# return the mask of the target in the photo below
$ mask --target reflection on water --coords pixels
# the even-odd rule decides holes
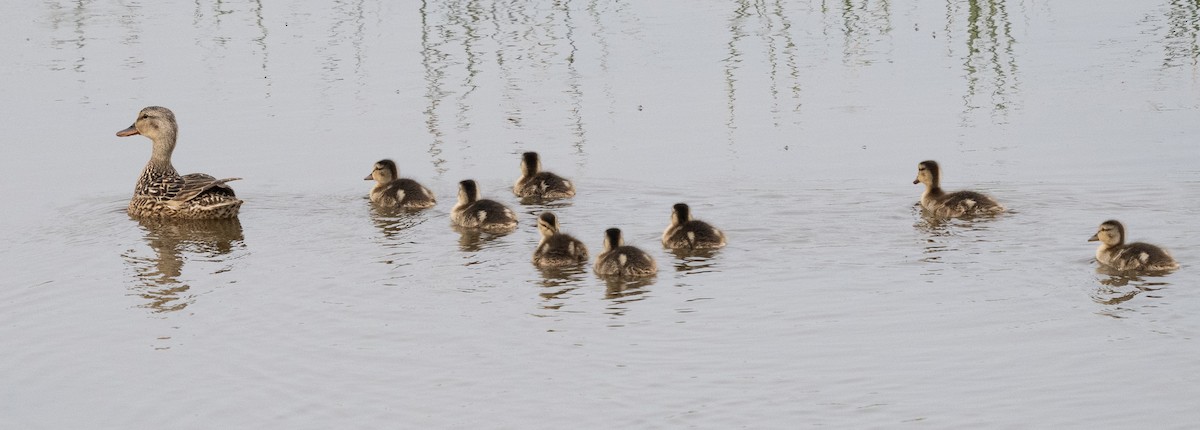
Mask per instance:
[[[370,214],[372,222],[384,236],[379,243],[389,251],[379,262],[389,265],[406,266],[413,264],[413,259],[409,257],[419,253],[420,245],[413,237],[413,229],[430,219],[425,211],[394,208],[383,208],[371,204]]]
[[[842,21],[843,45],[843,63],[849,66],[861,66],[870,65],[873,52],[872,44],[888,36],[892,28],[891,21],[890,1],[850,0],[844,0],[839,12]]]
[[[1105,309],[1102,314],[1115,317],[1121,317],[1120,313],[1131,310],[1118,306],[1138,296],[1157,299],[1162,297],[1151,293],[1161,289],[1171,284],[1158,280],[1159,276],[1153,275],[1134,275],[1114,270],[1104,265],[1097,266],[1096,273],[1103,275],[1098,281],[1100,285],[1092,294],[1092,300],[1099,304],[1115,307]]]
[[[767,84],[771,99],[771,116],[774,127],[780,126],[785,112],[798,112],[801,107],[801,89],[797,46],[791,32],[792,23],[781,2],[777,1],[770,4],[740,0],[736,2],[733,15],[729,20],[730,41],[726,44],[729,55],[723,60],[728,117],[726,121],[730,142],[734,140],[733,131],[736,127],[737,115],[738,84],[744,79],[737,74],[750,51],[761,51],[769,79]],[[782,104],[780,87],[785,87],[790,99],[786,108]],[[758,34],[758,40],[748,44],[744,41],[749,34]],[[748,31],[746,27],[755,24],[760,27]],[[748,70],[757,71],[758,67],[747,67]],[[760,43],[763,47],[756,49],[755,45]],[[781,73],[781,67],[787,70]]]
[[[523,2],[457,0],[444,2],[422,2],[418,10],[420,17],[421,64],[424,72],[425,126],[432,140],[428,152],[435,169],[441,174],[448,169],[447,160],[470,157],[466,150],[478,142],[471,138],[471,132],[511,131],[519,137],[511,143],[520,146],[522,141],[546,140],[539,133],[551,133],[553,139],[569,140],[578,154],[584,153],[587,131],[583,100],[586,93],[582,72],[578,70],[580,32],[569,2],[561,2],[549,7]],[[605,68],[603,31],[591,33],[601,45],[601,69]],[[476,91],[487,87],[491,92]],[[458,136],[449,141],[447,136]]]
[[[544,289],[538,294],[543,300],[541,309],[556,311],[561,309],[565,304],[571,293],[581,287],[584,281],[589,275],[587,264],[581,264],[575,267],[564,267],[538,268],[541,275],[540,285]]]
[[[1169,0],[1167,12],[1167,29],[1163,43],[1164,51],[1163,68],[1168,68],[1188,65],[1196,67],[1200,58],[1200,44],[1197,39],[1200,34],[1200,2],[1193,0]]]
[[[460,250],[464,252],[477,252],[486,248],[497,239],[510,233],[497,233],[485,232],[478,229],[463,228],[457,225],[452,225],[453,230],[460,234],[459,243]],[[478,262],[466,263],[469,265],[478,264]]]
[[[190,291],[192,287],[183,275],[185,262],[215,263],[216,270],[203,275],[222,273],[230,270],[233,258],[231,251],[244,247],[242,229],[237,218],[229,220],[210,220],[192,221],[170,220],[137,220],[144,233],[144,240],[153,252],[154,256],[142,256],[134,249],[121,254],[134,275],[133,293],[149,301],[144,306],[155,312],[172,312],[182,310],[192,303],[197,294]]]
[[[685,274],[696,274],[716,271],[718,265],[716,260],[714,259],[720,251],[719,249],[698,249],[694,250],[680,249],[672,249],[668,251],[676,257],[673,264],[676,271]]]
[[[654,277],[630,279],[623,279],[619,277],[606,277],[601,279],[603,279],[606,286],[604,298],[610,302],[606,307],[606,313],[613,316],[623,316],[628,310],[627,304],[645,299],[644,294],[649,291],[644,288],[656,282]]]
[[[946,32],[951,43],[949,54],[962,59],[966,82],[966,90],[963,96],[963,125],[969,125],[973,111],[983,109],[994,122],[1007,123],[1007,115],[1016,104],[1013,99],[1019,90],[1018,68],[1014,48],[1017,42],[1012,34],[1012,28],[1005,0],[968,0],[964,3],[948,1],[946,5]],[[965,53],[957,53],[953,43],[960,31],[966,34]],[[965,22],[960,22],[961,16],[965,14]]]

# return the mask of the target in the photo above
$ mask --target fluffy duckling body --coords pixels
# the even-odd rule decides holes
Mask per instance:
[[[521,171],[522,175],[513,186],[513,191],[516,196],[524,198],[539,198],[552,199],[572,197],[576,194],[572,182],[553,173],[541,170],[540,158],[536,152],[525,152],[522,157]]]
[[[536,266],[545,268],[575,266],[586,262],[588,255],[586,246],[580,241],[571,236],[560,231],[557,218],[552,212],[543,212],[538,219],[538,228],[542,236],[541,240],[533,255],[532,261]]]
[[[597,255],[594,265],[594,271],[600,276],[629,277],[642,277],[655,275],[657,271],[656,262],[649,254],[633,246],[624,245],[621,231],[616,228],[608,228],[605,233],[604,251]]]
[[[150,106],[141,110],[133,125],[116,133],[120,137],[143,135],[152,141],[152,156],[140,175],[128,207],[128,214],[137,218],[213,219],[233,218],[237,216],[243,201],[237,198],[232,188],[227,183],[241,178],[218,179],[210,175],[199,173],[180,175],[172,165],[171,156],[176,144],[178,128],[173,112],[164,107]]]
[[[662,242],[665,247],[673,249],[713,249],[725,246],[726,242],[725,236],[722,231],[703,221],[693,219],[688,205],[683,203],[674,204],[670,225],[663,231]]]
[[[1177,269],[1180,265],[1164,250],[1154,245],[1139,242],[1124,244],[1125,230],[1123,225],[1115,220],[1108,220],[1101,224],[1098,231],[1088,241],[1100,241],[1096,254],[1097,261],[1119,271],[1168,271]]]
[[[460,182],[460,189],[458,195],[458,201],[451,213],[451,220],[460,227],[478,229],[490,232],[508,232],[514,230],[517,226],[516,213],[502,204],[492,200],[482,199],[477,184],[472,180],[465,180]]]
[[[375,163],[372,173],[363,179],[368,180],[375,180],[376,184],[370,194],[370,201],[383,207],[395,207],[405,209],[423,209],[432,207],[436,205],[436,198],[430,190],[412,179],[400,178],[396,164],[391,159],[385,159]]]
[[[981,193],[970,191],[944,192],[940,186],[940,167],[934,160],[929,160],[919,163],[917,176],[913,184],[923,183],[926,187],[920,201],[921,207],[932,215],[940,217],[956,217],[997,214],[1004,211],[1004,207],[989,196]]]

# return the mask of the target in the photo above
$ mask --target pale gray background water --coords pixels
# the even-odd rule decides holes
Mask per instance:
[[[1200,4],[1194,1],[1007,1],[885,2],[729,1],[363,2],[2,2],[0,84],[0,202],[0,428],[799,428],[1193,428],[1200,424],[1200,277],[1197,273],[1200,202]],[[544,275],[529,264],[540,206],[520,206],[523,227],[511,236],[471,238],[451,230],[448,218],[457,180],[475,178],[489,197],[517,206],[509,190],[524,150],[538,150],[547,168],[576,180],[579,196],[553,205],[565,228],[599,251],[603,228],[617,226],[658,260],[663,272],[649,285],[609,285],[586,272]],[[142,106],[172,107],[181,123],[178,170],[246,178],[232,185],[246,201],[240,223],[219,231],[131,221],[123,210],[150,146],[144,137],[116,138]],[[1014,210],[994,220],[929,224],[916,211],[915,165],[930,157],[942,162],[946,187],[985,190]],[[1133,239],[1161,243],[1184,267],[1169,276],[1128,279],[1098,273],[1088,237],[1108,217],[1124,220]],[[411,217],[376,213],[365,199],[372,162],[388,156],[440,195],[442,205]],[[709,257],[678,258],[657,246],[672,204],[681,200],[729,234],[731,245]]]

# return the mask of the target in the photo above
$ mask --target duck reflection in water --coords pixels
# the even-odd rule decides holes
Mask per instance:
[[[154,253],[152,257],[138,256],[133,249],[122,255],[134,275],[135,284],[133,293],[149,301],[145,306],[156,312],[172,312],[182,310],[192,303],[196,294],[187,294],[192,286],[182,280],[185,261],[192,260],[207,263],[216,263],[219,268],[213,274],[228,271],[231,251],[244,247],[242,229],[238,218],[215,220],[183,220],[137,219],[145,234],[144,239]]]
[[[1101,285],[1092,295],[1092,299],[1097,303],[1105,305],[1117,305],[1128,301],[1137,296],[1157,291],[1168,285],[1168,282],[1156,282],[1147,280],[1142,276],[1153,277],[1157,275],[1133,275],[1126,271],[1121,271],[1102,265],[1095,269],[1097,273],[1104,276],[1098,281]],[[1147,294],[1147,297],[1158,297]]]
[[[371,220],[386,238],[393,239],[401,238],[404,233],[428,220],[422,212],[406,209],[381,207],[372,205],[371,210]]]
[[[451,227],[456,231],[460,233],[459,246],[461,251],[466,252],[477,252],[487,247],[498,238],[504,236],[504,234],[491,233],[485,232],[479,229],[471,228],[466,228],[455,225]]]
[[[581,265],[572,267],[538,267],[542,278],[539,285],[544,289],[538,294],[545,302],[540,306],[544,309],[556,310],[565,305],[565,300],[570,297],[571,292],[581,287],[588,274],[586,267]]]
[[[715,271],[716,263],[714,257],[721,251],[718,249],[670,249],[669,251],[675,258],[673,265],[677,272],[691,274]]]
[[[626,299],[624,300],[617,300],[622,303],[639,300],[642,298],[638,297],[648,291],[643,288],[654,283],[655,278],[628,278],[604,277],[603,279],[606,284],[606,299]]]

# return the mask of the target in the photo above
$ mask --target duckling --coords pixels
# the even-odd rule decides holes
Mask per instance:
[[[384,207],[397,207],[405,209],[423,209],[432,207],[436,205],[436,198],[430,190],[412,179],[399,178],[397,166],[391,159],[384,159],[375,163],[372,173],[366,176],[364,180],[375,180],[376,184],[370,194],[370,201]]]
[[[608,228],[605,233],[604,251],[597,255],[594,265],[594,270],[598,275],[605,276],[628,277],[640,277],[656,275],[657,269],[655,261],[650,255],[635,247],[624,245],[621,231],[617,228]]]
[[[574,185],[570,181],[550,172],[542,171],[539,157],[536,152],[525,152],[522,158],[521,169],[522,175],[513,186],[513,191],[516,196],[523,198],[527,197],[553,199],[571,197],[575,195]]]
[[[663,231],[662,242],[665,247],[675,249],[711,249],[723,247],[726,243],[725,236],[720,230],[703,221],[692,219],[689,206],[683,203],[674,204],[670,225]]]
[[[585,262],[588,254],[586,246],[580,241],[567,234],[560,232],[557,216],[550,212],[543,212],[538,219],[538,228],[542,236],[541,240],[533,255],[532,262],[540,268],[572,266]]]
[[[127,210],[130,216],[137,218],[218,219],[236,218],[243,201],[237,198],[232,188],[227,183],[241,178],[218,179],[208,174],[198,173],[179,175],[171,163],[171,156],[176,144],[178,126],[173,112],[165,107],[151,106],[142,109],[133,125],[115,134],[120,137],[142,135],[152,140],[152,155],[136,183],[134,193]]]
[[[978,215],[990,215],[1000,213],[1006,209],[989,196],[974,191],[960,191],[949,193],[944,192],[940,186],[940,168],[934,160],[927,160],[918,164],[918,174],[913,184],[924,183],[926,187],[920,201],[920,206],[934,216],[945,217],[958,217]]]
[[[502,204],[492,200],[482,199],[477,185],[474,180],[462,180],[460,184],[460,189],[458,195],[458,201],[451,213],[451,220],[458,226],[468,228],[477,228],[484,231],[493,232],[508,232],[514,230],[517,226],[517,220],[516,213]]]
[[[1166,251],[1154,245],[1139,242],[1124,244],[1125,234],[1124,226],[1116,220],[1108,220],[1101,224],[1097,233],[1092,236],[1088,241],[1101,241],[1096,253],[1096,258],[1100,263],[1111,267],[1119,271],[1168,271],[1177,269],[1179,265]]]

